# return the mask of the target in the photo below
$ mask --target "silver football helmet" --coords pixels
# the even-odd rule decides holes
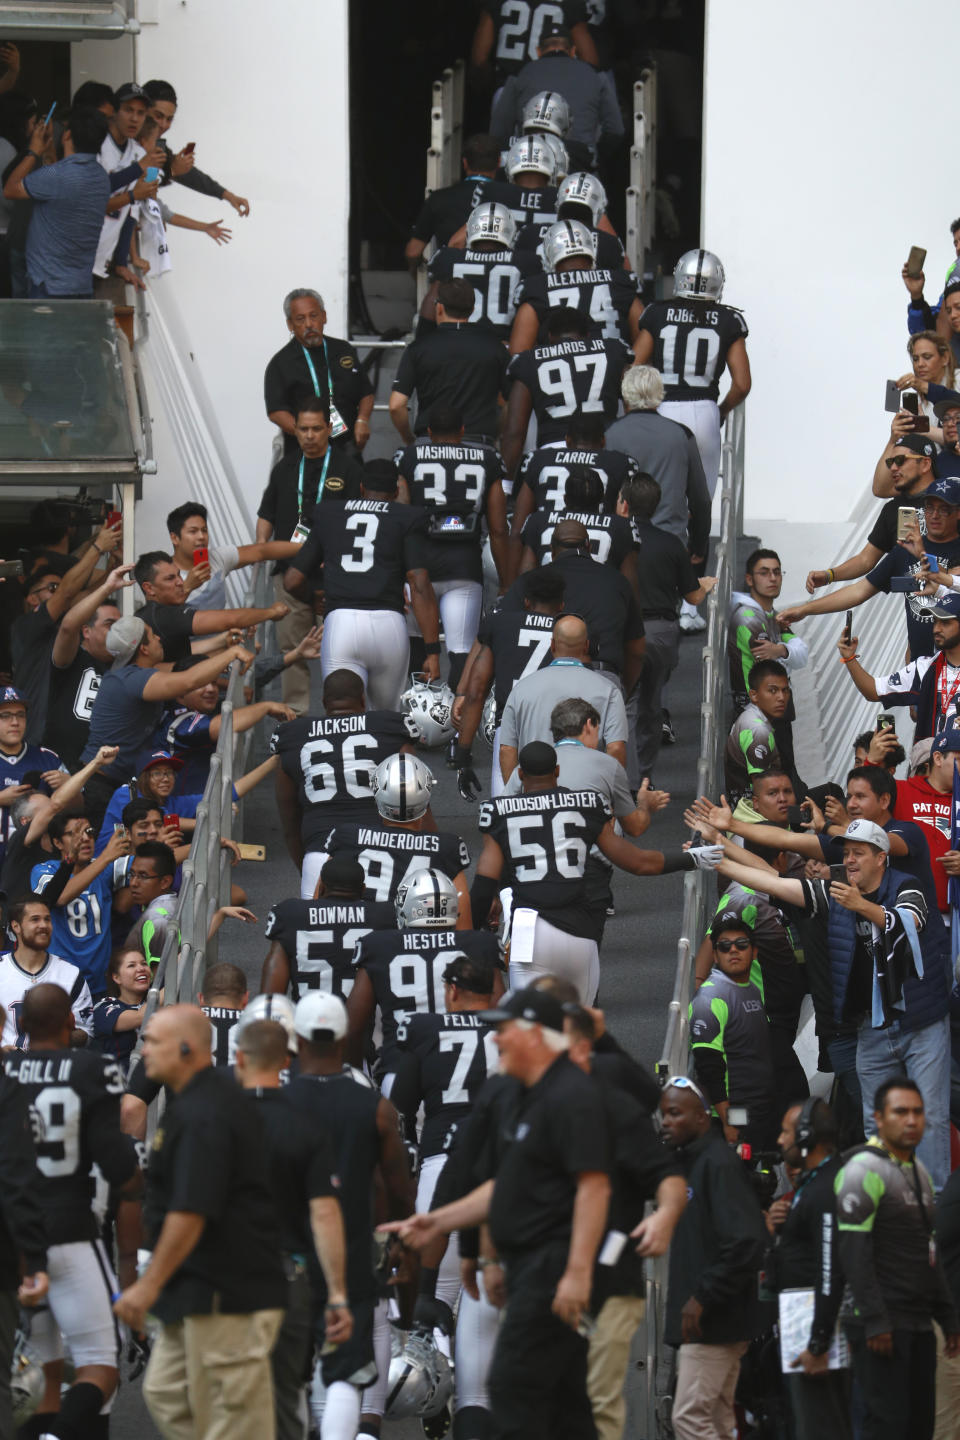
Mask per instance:
[[[383,760],[374,773],[372,783],[376,806],[381,817],[401,823],[408,823],[424,815],[430,803],[430,794],[437,782],[429,768],[416,756],[406,753],[398,753]]]
[[[443,872],[435,869],[422,869],[416,871],[399,886],[395,899],[398,928],[427,929],[454,929],[458,918],[459,896],[453,881]]]
[[[544,91],[534,96],[524,107],[521,129],[523,134],[537,133],[554,135],[563,140],[569,132],[571,122],[570,109],[565,98],[560,93],[553,91]]]
[[[561,220],[550,226],[543,236],[542,247],[545,267],[547,271],[554,271],[561,260],[580,256],[586,258],[593,264],[596,259],[596,243],[592,232],[579,221]]]
[[[703,298],[717,301],[721,300],[725,279],[723,264],[714,253],[703,249],[689,250],[679,258],[674,270],[674,295],[679,298]]]
[[[553,184],[559,184],[566,176],[570,168],[569,156],[564,142],[557,136],[550,134],[545,134],[540,137],[554,155],[554,171],[552,179]]]
[[[451,689],[441,681],[431,681],[425,672],[415,672],[411,677],[411,684],[401,697],[401,709],[411,717],[419,733],[421,743],[428,748],[442,745],[452,738],[454,731],[450,716],[455,697]]]
[[[546,137],[541,135],[529,135],[517,140],[508,151],[504,167],[508,177],[512,182],[517,175],[524,173],[539,173],[552,180],[555,170],[555,156],[545,141]]]
[[[14,1426],[20,1428],[33,1416],[44,1396],[45,1388],[45,1376],[41,1365],[36,1355],[28,1345],[25,1337],[21,1331],[17,1337],[12,1360],[10,1387]]]
[[[435,1346],[431,1337],[413,1331],[408,1337],[399,1354],[394,1354],[390,1364],[385,1413],[392,1419],[415,1418],[429,1418],[438,1414],[452,1395],[453,1379],[449,1361]]]
[[[275,993],[261,993],[252,999],[242,1013],[235,1032],[237,1044],[241,1043],[244,1027],[252,1022],[267,1020],[279,1023],[287,1033],[288,1049],[291,1053],[297,1053],[297,1044],[294,1020],[294,1005],[286,995]]]
[[[494,743],[494,737],[497,726],[496,709],[496,697],[492,691],[484,704],[481,720],[480,729],[483,738],[492,750]]]
[[[593,228],[596,228],[606,209],[607,199],[604,187],[598,178],[588,172],[576,172],[567,175],[559,189],[557,200],[558,215],[565,204],[578,205],[590,210]]]
[[[471,212],[466,224],[466,248],[470,250],[477,242],[488,241],[495,241],[504,249],[512,249],[516,240],[517,228],[516,222],[509,208],[503,204],[492,202],[486,202],[479,205]]]

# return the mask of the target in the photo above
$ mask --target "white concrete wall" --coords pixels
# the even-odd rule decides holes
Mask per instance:
[[[960,211],[953,166],[934,152],[934,138],[950,135],[948,96],[953,92],[953,60],[948,37],[956,20],[956,4],[933,0],[923,9],[923,64],[915,65],[915,36],[900,0],[848,3],[808,0],[801,6],[770,5],[769,0],[707,0],[702,242],[721,256],[728,276],[724,299],[744,310],[750,328],[749,347],[754,377],[747,422],[747,516],[805,520],[847,519],[889,433],[883,406],[884,381],[908,371],[905,291],[899,273],[912,243],[928,249],[926,297],[935,301],[953,252],[949,223]]]
[[[184,358],[222,460],[225,483],[241,493],[236,538],[241,538],[242,511],[254,512],[267,476],[274,428],[266,421],[262,397],[263,370],[269,357],[289,338],[281,310],[282,295],[295,286],[313,286],[325,296],[330,334],[345,334],[349,181],[347,0],[284,0],[280,9],[229,0],[140,0],[141,33],[135,43],[135,78],[140,82],[160,77],[173,83],[179,98],[178,116],[167,138],[175,150],[195,140],[197,164],[231,190],[250,199],[251,215],[243,220],[227,205],[174,185],[162,192],[167,203],[180,213],[204,220],[219,218],[233,230],[233,243],[221,248],[203,234],[170,229],[173,270],[152,287],[152,303],[169,313],[170,325],[187,336]],[[172,505],[187,497],[186,462],[162,417],[156,417],[158,480],[147,484],[137,523],[142,539]],[[113,83],[130,77],[125,57],[105,54],[108,46],[86,42],[74,46],[74,81],[102,77]]]

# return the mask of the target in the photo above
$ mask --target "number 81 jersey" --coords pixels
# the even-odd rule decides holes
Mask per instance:
[[[504,796],[481,804],[477,826],[497,843],[505,859],[502,883],[512,887],[514,907],[529,907],[558,930],[585,938],[597,938],[597,927],[587,908],[584,876],[589,851],[612,814],[599,792],[593,790],[573,791],[560,788],[514,796]]]
[[[749,331],[741,311],[709,300],[685,298],[654,302],[645,309],[639,323],[640,331],[649,331],[655,343],[650,363],[662,373],[666,400],[718,400],[720,378],[725,368],[729,349],[737,340],[746,338]]]

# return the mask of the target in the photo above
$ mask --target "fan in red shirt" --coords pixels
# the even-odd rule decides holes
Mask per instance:
[[[929,848],[939,907],[945,915],[948,911],[947,884],[950,874],[960,874],[960,852],[951,848],[951,815],[954,773],[960,748],[960,727],[950,726],[933,740],[930,751],[930,768],[927,776],[913,775],[909,779],[897,782],[897,795],[894,813],[896,819],[909,820],[921,825]]]

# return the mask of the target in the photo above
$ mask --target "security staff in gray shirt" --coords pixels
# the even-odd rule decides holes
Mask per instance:
[[[711,502],[696,440],[690,429],[655,413],[664,396],[663,381],[658,371],[648,366],[632,366],[623,374],[621,393],[628,413],[609,427],[606,433],[606,449],[627,454],[639,463],[641,470],[651,475],[661,486],[661,502],[652,518],[653,525],[672,533],[686,543],[694,567],[700,567],[706,556],[710,530]]]
[[[552,714],[558,702],[577,696],[590,702],[598,712],[599,735],[609,756],[622,767],[626,762],[627,718],[622,692],[614,680],[589,668],[589,638],[585,622],[576,615],[563,615],[554,623],[551,647],[553,659],[549,665],[517,682],[504,707],[500,730],[500,763],[502,776],[505,782],[515,770],[520,749],[533,740],[547,741],[552,734]]]

